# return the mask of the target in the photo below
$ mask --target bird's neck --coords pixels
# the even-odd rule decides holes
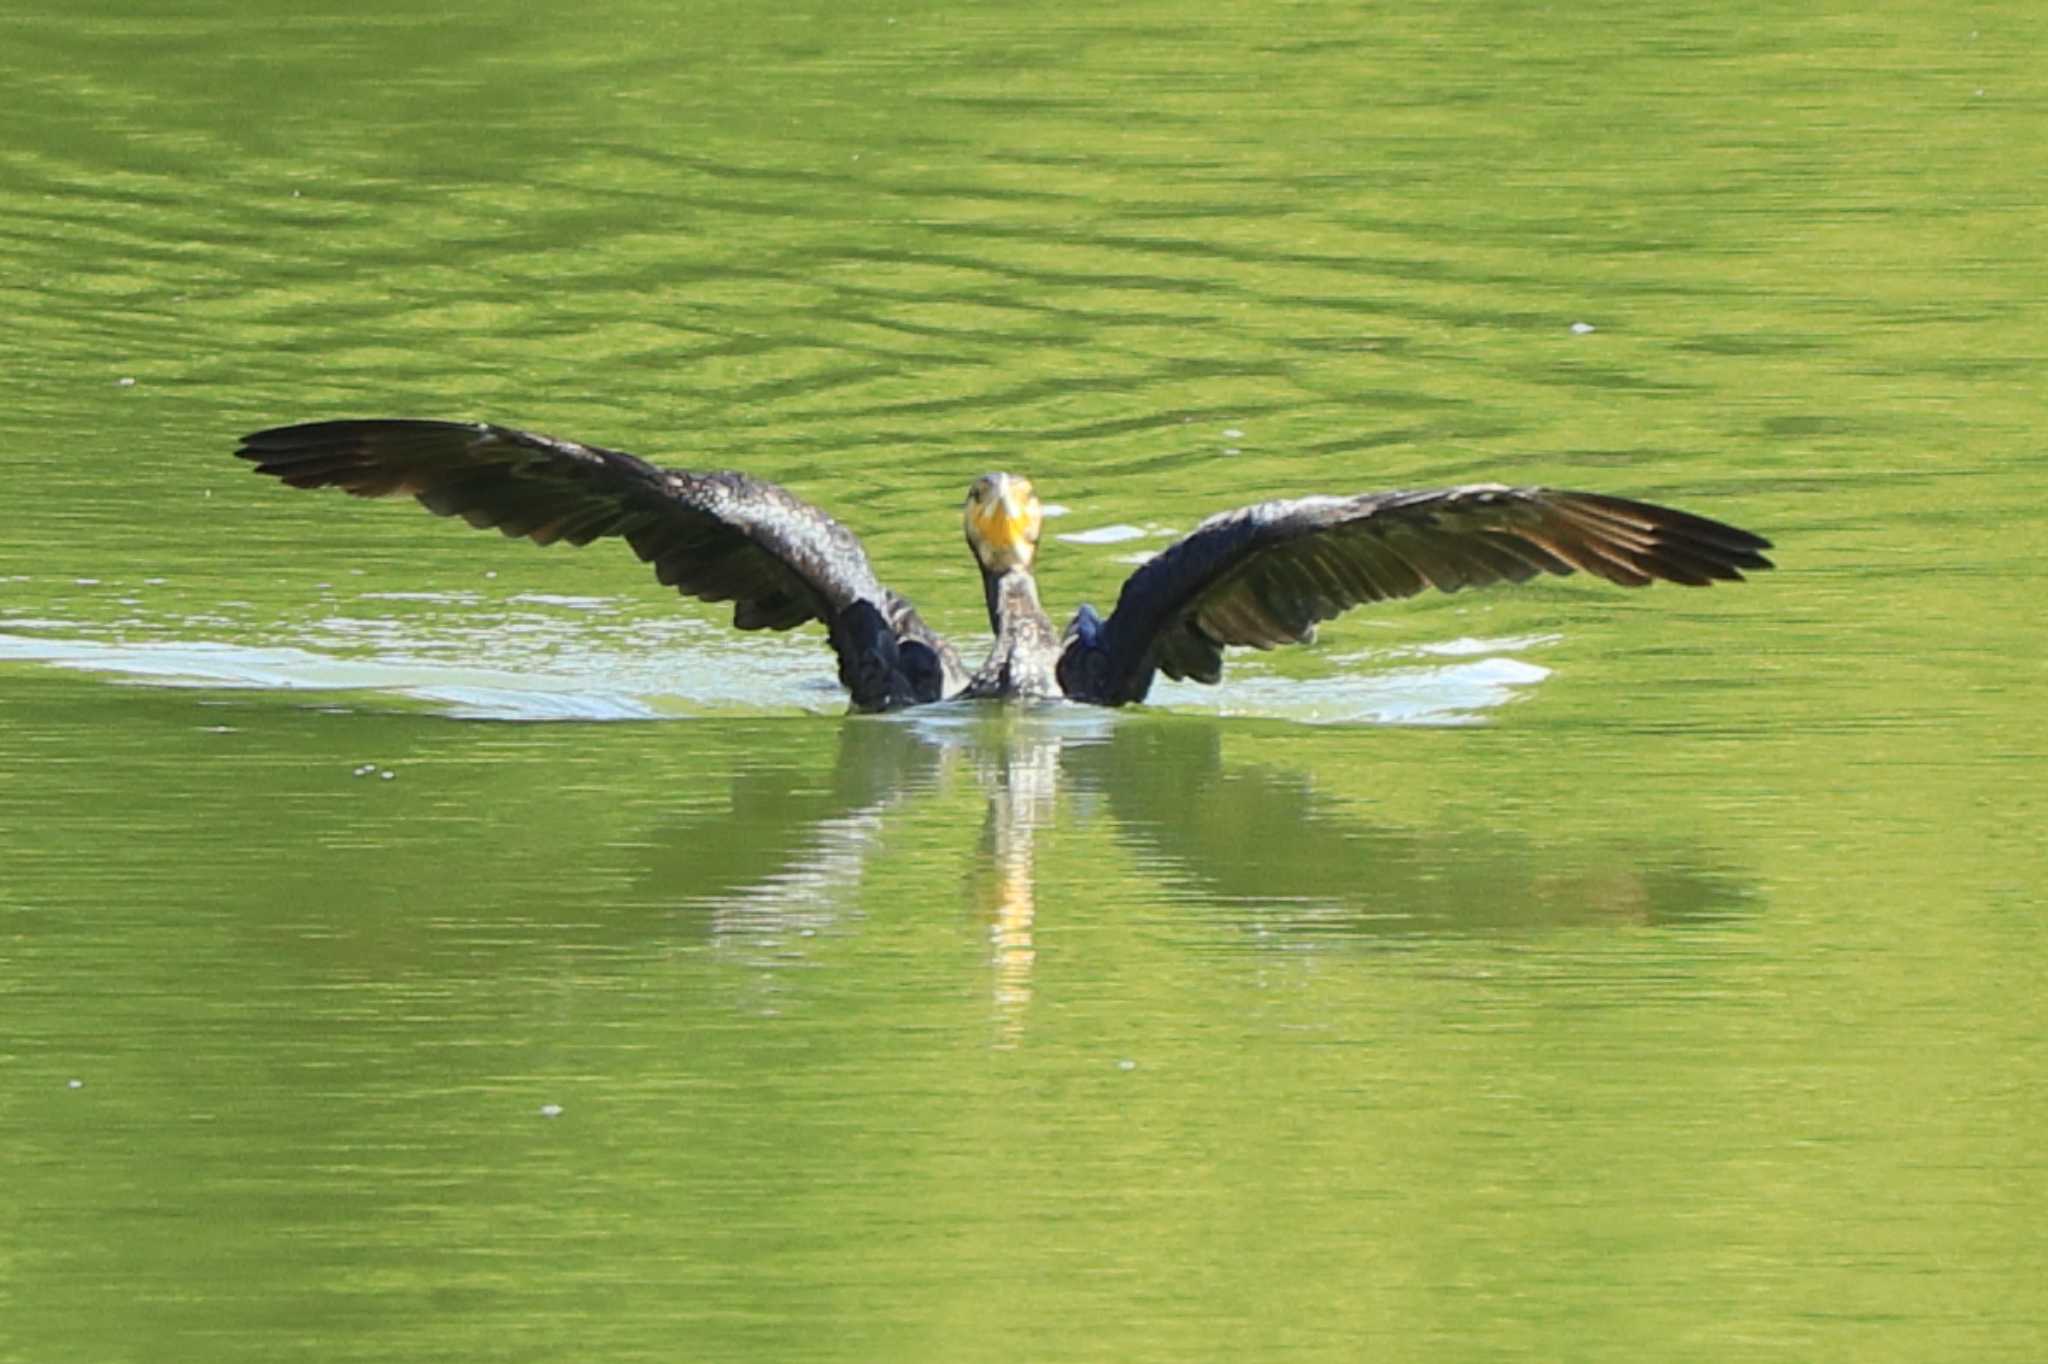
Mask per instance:
[[[1056,697],[1060,694],[1056,671],[1059,650],[1058,639],[1039,602],[1034,581],[1026,568],[1011,568],[999,574],[984,573],[991,625],[995,639],[988,658],[969,681],[964,696],[998,698]]]
[[[1049,633],[1051,624],[1040,603],[1034,579],[1027,568],[1012,567],[999,574],[983,571],[985,594],[991,630],[999,640],[1017,633],[1019,629],[1040,624]]]

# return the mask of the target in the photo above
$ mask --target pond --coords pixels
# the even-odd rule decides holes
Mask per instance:
[[[2042,684],[2041,242],[2040,19],[2016,3],[1849,14],[1638,6],[869,5],[771,13],[725,4],[278,10],[224,1],[115,15],[30,3],[0,56],[5,532],[0,537],[0,953],[0,1359],[1857,1359],[2037,1360],[2048,1347]],[[1233,655],[1220,686],[1161,685],[1144,708],[954,704],[849,717],[820,633],[736,634],[727,611],[665,592],[620,545],[539,551],[392,504],[286,491],[231,458],[246,430],[348,415],[486,419],[787,484],[859,532],[884,579],[977,658],[987,622],[957,516],[970,479],[1011,468],[1053,502],[1039,576],[1058,619],[1210,513],[1268,497],[1507,479],[1667,501],[1771,536],[1779,571],[1702,591],[1569,580],[1378,605],[1328,623],[1315,647]]]

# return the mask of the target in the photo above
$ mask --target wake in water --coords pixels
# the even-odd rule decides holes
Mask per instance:
[[[307,630],[308,637],[369,658],[297,646],[174,640],[96,640],[72,635],[0,633],[0,660],[83,670],[142,685],[401,698],[454,718],[507,721],[638,721],[724,714],[842,713],[845,698],[821,669],[815,640],[734,640],[725,632],[690,621],[659,629],[639,622],[615,648],[589,637],[587,621],[515,613],[450,634],[387,618],[332,617]],[[1546,678],[1550,671],[1519,656],[1554,643],[1555,635],[1464,639],[1415,647],[1353,651],[1328,659],[1342,674],[1308,679],[1261,674],[1255,656],[1239,658],[1222,686],[1161,682],[1150,701],[1158,709],[1325,724],[1445,725],[1474,723]],[[58,621],[37,621],[37,628],[63,628]],[[589,607],[581,600],[546,605]]]

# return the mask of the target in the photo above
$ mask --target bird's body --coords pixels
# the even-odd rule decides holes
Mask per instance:
[[[989,586],[991,626],[995,639],[986,661],[973,673],[961,695],[970,699],[1025,698],[1056,698],[1064,695],[1056,671],[1062,640],[1039,601],[1034,577],[1026,570],[1014,569],[993,580]]]
[[[858,539],[830,516],[777,485],[742,474],[661,469],[631,455],[492,425],[426,421],[326,421],[267,430],[245,437],[237,454],[292,487],[336,486],[364,498],[408,493],[433,512],[546,544],[622,537],[665,585],[707,601],[733,601],[736,628],[782,630],[813,620],[823,622],[856,709],[885,710],[952,698],[1058,697],[1110,706],[1143,701],[1156,674],[1217,682],[1226,646],[1268,647],[1312,639],[1316,623],[1364,602],[1584,570],[1626,587],[1662,580],[1698,586],[1771,567],[1764,538],[1684,511],[1607,495],[1495,484],[1265,502],[1212,517],[1131,574],[1108,618],[1084,605],[1062,635],[1040,604],[1032,569],[1043,515],[1028,479],[988,474],[969,489],[964,530],[981,570],[994,645],[981,667],[968,672],[956,651],[876,576]]]

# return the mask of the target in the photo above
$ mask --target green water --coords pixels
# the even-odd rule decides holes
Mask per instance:
[[[2048,1356],[2048,1015],[2043,1009],[2042,390],[2044,23],[2035,7],[1358,6],[848,4],[812,11],[628,2],[606,6],[15,6],[0,32],[0,1075],[0,1360],[811,1359],[2013,1360]],[[395,506],[284,491],[228,457],[240,432],[289,420],[372,415],[483,417],[790,484],[862,533],[884,577],[978,656],[981,606],[955,509],[974,474],[1015,468],[1063,508],[1041,559],[1054,614],[1110,597],[1132,559],[1210,512],[1265,496],[1506,477],[1669,500],[1770,534],[1781,571],[1709,593],[1568,583],[1400,604],[1333,622],[1316,648],[1233,659],[1222,688],[1162,687],[1142,712],[970,708],[845,719],[818,636],[746,637],[654,585],[618,546],[539,552]]]

